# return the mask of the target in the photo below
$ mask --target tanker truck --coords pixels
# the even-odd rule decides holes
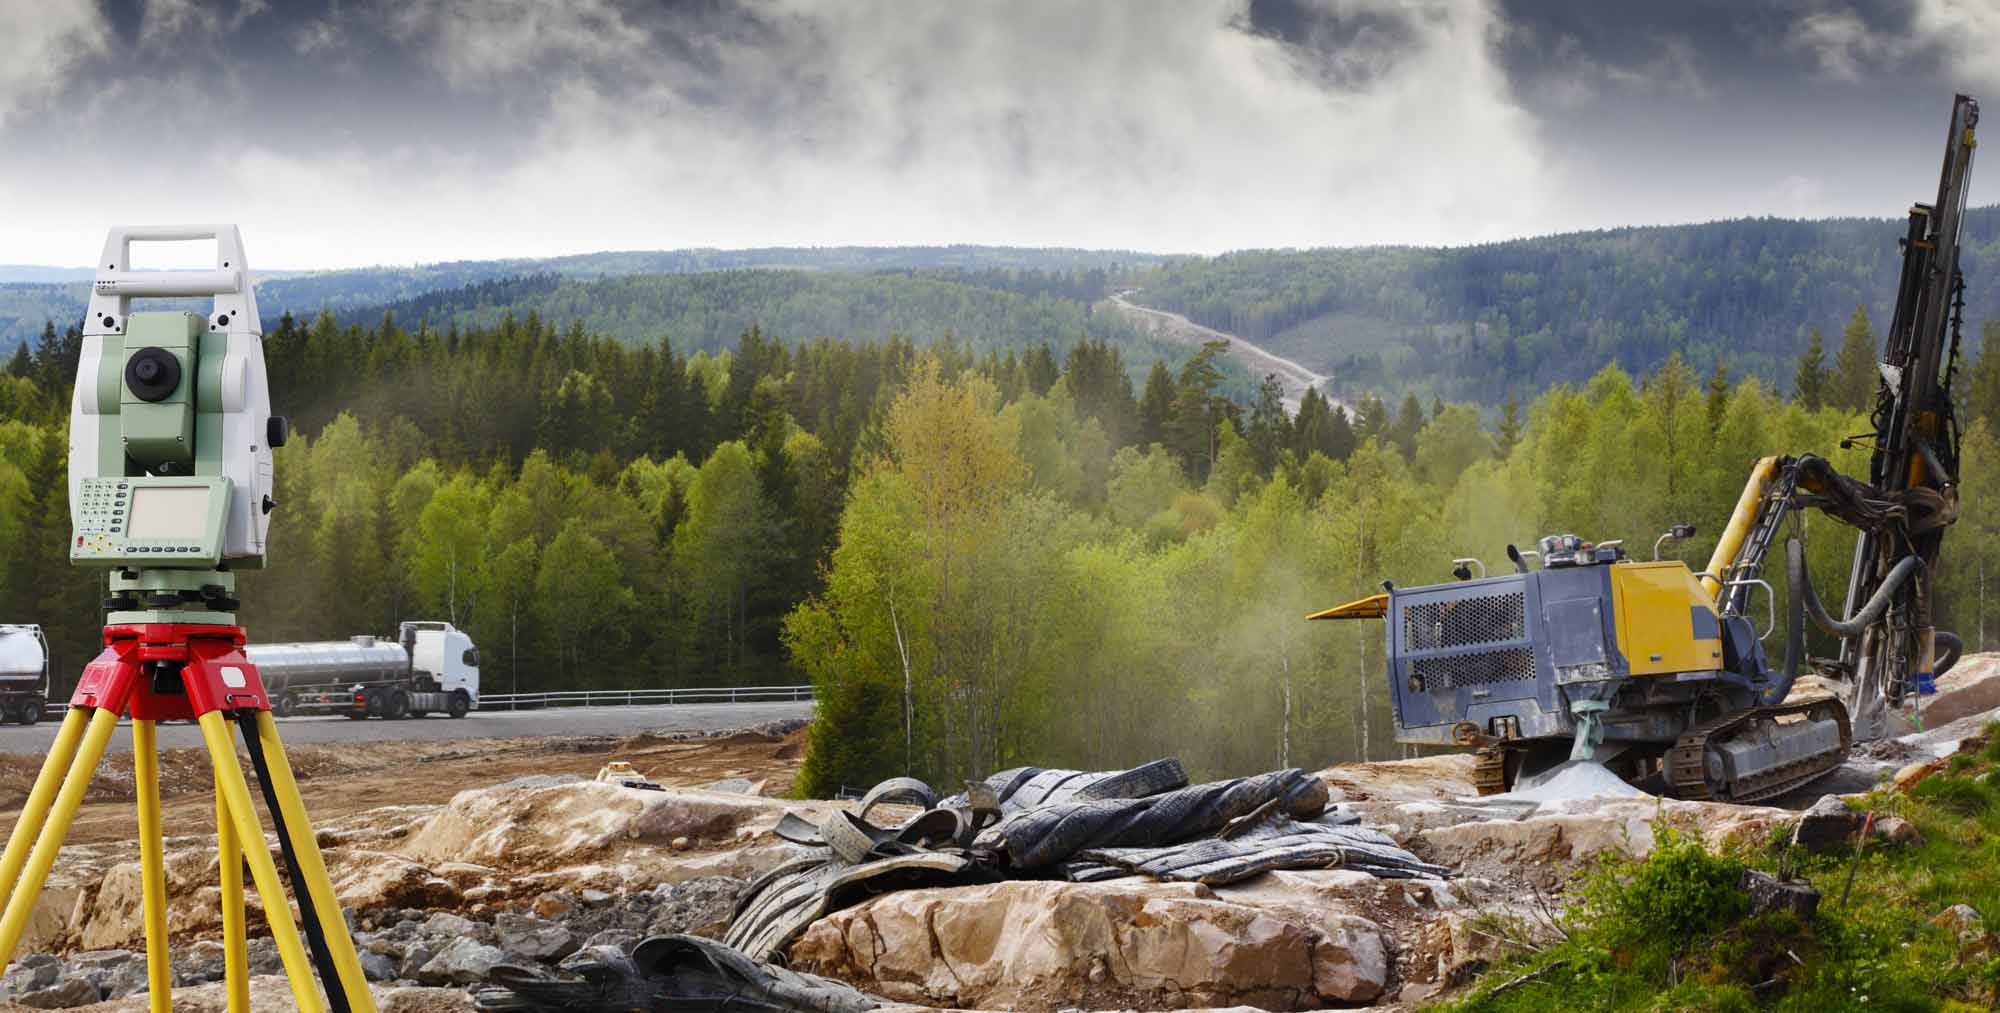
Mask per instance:
[[[339,713],[356,720],[372,717],[399,719],[441,713],[459,719],[477,706],[479,694],[478,652],[468,635],[444,621],[404,621],[395,639],[358,636],[342,641],[250,645],[245,652],[262,677],[275,716],[309,713]]]
[[[0,624],[0,720],[32,725],[40,721],[47,709],[48,681],[48,653],[46,641],[38,625]]]

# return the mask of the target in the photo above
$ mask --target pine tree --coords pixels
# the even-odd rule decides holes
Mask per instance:
[[[1172,417],[1175,392],[1173,376],[1164,359],[1156,359],[1148,373],[1138,409],[1139,421],[1138,443],[1142,446],[1166,443],[1170,437],[1169,428]]]
[[[1327,434],[1319,448],[1329,457],[1338,461],[1344,461],[1352,456],[1359,442],[1345,406],[1334,404],[1328,414],[1326,428]]]
[[[1060,373],[1049,344],[1042,342],[1029,349],[1023,361],[1024,375],[1027,389],[1039,396],[1045,396],[1059,377]]]
[[[1171,430],[1175,448],[1181,456],[1184,469],[1200,482],[1205,482],[1216,458],[1215,427],[1217,420],[1225,414],[1229,402],[1216,391],[1224,377],[1216,361],[1227,348],[1226,342],[1212,341],[1207,343],[1183,365],[1177,381]]]
[[[1497,457],[1504,460],[1511,455],[1513,449],[1520,441],[1523,424],[1520,414],[1520,405],[1516,392],[1510,388],[1503,406],[1501,416],[1497,426],[1495,448]]]
[[[1720,428],[1723,416],[1726,410],[1731,392],[1728,367],[1718,354],[1713,371],[1707,383],[1706,407],[1709,431],[1713,433]]]
[[[1250,452],[1260,475],[1269,476],[1277,465],[1289,429],[1288,420],[1282,402],[1282,386],[1274,374],[1266,374],[1260,383],[1247,428],[1247,436]]]
[[[36,383],[44,392],[52,397],[66,390],[73,381],[73,369],[65,374],[62,358],[62,341],[52,321],[47,321],[37,341],[33,357],[33,364]]]
[[[1401,450],[1406,461],[1414,460],[1417,436],[1422,429],[1426,420],[1422,406],[1414,393],[1408,393],[1402,401],[1390,436],[1393,443]]]
[[[1376,395],[1370,394],[1364,396],[1357,405],[1353,425],[1357,446],[1371,439],[1386,440],[1393,426],[1386,404]]]
[[[7,375],[17,378],[28,378],[33,370],[33,362],[27,344],[24,340],[17,348],[7,367]]]
[[[1968,421],[1983,418],[1996,425],[2000,425],[2000,320],[1988,320],[1982,327],[1982,345],[1966,372],[1966,379],[1960,388],[1963,408],[1962,415]]]
[[[1808,348],[1798,359],[1794,376],[1794,399],[1810,411],[1818,411],[1824,404],[1830,376],[1825,360],[1822,333],[1817,327],[1810,332]]]
[[[1873,406],[1879,383],[1878,360],[1878,342],[1870,324],[1865,306],[1858,307],[1843,332],[1842,344],[1833,363],[1828,399],[1835,408],[1857,414],[1867,412]]]

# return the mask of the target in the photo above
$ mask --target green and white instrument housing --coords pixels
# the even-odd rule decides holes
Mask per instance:
[[[271,412],[254,288],[238,229],[230,225],[113,228],[105,241],[84,326],[79,372],[72,405],[69,468],[73,564],[110,568],[110,622],[200,622],[234,624],[234,569],[264,565],[272,490],[272,449],[285,441],[285,421]],[[132,243],[213,239],[217,248],[214,270],[131,271]],[[183,311],[132,312],[133,299],[213,297],[206,317]]]

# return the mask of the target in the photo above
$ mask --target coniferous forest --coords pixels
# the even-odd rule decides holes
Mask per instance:
[[[1676,521],[1701,527],[1677,552],[1702,562],[1756,456],[1812,451],[1856,472],[1866,460],[1838,440],[1862,429],[1879,332],[1859,310],[1835,339],[1814,336],[1790,362],[1792,393],[1675,357],[1639,376],[1611,367],[1488,411],[1438,400],[1361,398],[1352,414],[1313,393],[1288,414],[1275,381],[1233,398],[1214,345],[1137,370],[1114,343],[1059,334],[1015,352],[937,341],[782,340],[753,326],[718,353],[612,339],[529,315],[461,328],[280,318],[266,327],[273,400],[296,427],[279,457],[271,568],[243,576],[244,620],[255,640],[339,638],[423,616],[457,622],[480,643],[487,691],[814,682],[821,704],[803,786],[822,794],[910,769],[939,781],[1024,761],[1106,768],[1152,756],[1166,728],[1189,765],[1209,773],[1394,755],[1378,623],[1303,623],[1304,613],[1397,583],[1445,580],[1454,556],[1502,561],[1504,546],[1561,530],[1643,546]],[[0,375],[0,595],[7,621],[40,622],[51,634],[60,694],[95,649],[100,576],[67,565],[64,427],[80,338],[49,325]],[[1946,619],[1978,651],[2000,639],[2000,514],[1968,508],[1947,541],[1939,592]],[[1989,504],[2000,491],[2000,324],[1987,324],[1986,350],[1960,368],[1966,502]],[[1837,601],[1851,537],[1817,515],[1806,523],[1820,596]]]

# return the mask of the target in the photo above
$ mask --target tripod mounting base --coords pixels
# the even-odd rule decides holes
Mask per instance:
[[[86,667],[70,702],[71,707],[103,708],[142,720],[194,720],[206,712],[270,711],[268,696],[254,665],[242,654],[246,636],[240,626],[176,623],[111,624],[104,628],[105,649]]]

